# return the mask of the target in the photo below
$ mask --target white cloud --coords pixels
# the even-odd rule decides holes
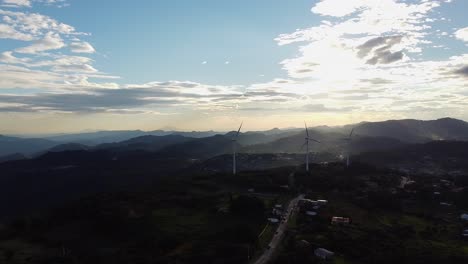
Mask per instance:
[[[457,38],[466,42],[468,42],[468,27],[464,27],[466,28],[462,28],[456,31],[455,34],[456,38]]]
[[[12,27],[10,25],[4,24],[0,24],[0,39],[10,39],[26,41],[30,41],[34,39],[34,38],[32,35],[23,33],[16,30]]]
[[[314,6],[311,10],[313,12],[321,15],[339,17],[345,16],[350,14],[365,6],[366,0],[348,0],[344,1],[340,0],[322,0]]]
[[[40,36],[45,34],[43,33],[52,32],[68,35],[84,35],[84,33],[76,32],[75,28],[67,24],[61,23],[54,19],[47,16],[36,13],[26,13],[22,12],[8,11],[0,9],[0,15],[3,15],[5,22],[17,30],[22,32],[26,34],[30,34],[36,36]]]
[[[65,44],[63,40],[59,35],[55,33],[49,32],[41,39],[36,41],[31,45],[29,46],[16,49],[16,52],[21,53],[34,54],[45,51],[52,50],[56,50],[65,47]]]
[[[60,8],[65,7],[69,5],[66,1],[67,0],[0,0],[0,6],[14,8],[23,8],[27,7],[28,8],[32,7],[32,2],[44,4],[49,6],[53,5]]]
[[[72,52],[77,53],[94,53],[95,51],[94,47],[89,43],[87,42],[73,42],[70,44],[70,48]]]
[[[2,0],[2,4],[0,5],[7,7],[31,7],[31,1],[27,0]]]

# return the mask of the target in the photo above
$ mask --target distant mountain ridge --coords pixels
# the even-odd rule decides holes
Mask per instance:
[[[380,122],[365,122],[354,126],[355,132],[357,134],[365,136],[374,136],[394,138],[404,142],[413,143],[421,143],[436,140],[459,140],[468,141],[468,123],[461,120],[450,118],[443,118],[441,119],[425,121],[411,119],[397,120],[391,120]],[[349,125],[344,127],[351,131],[352,126]]]
[[[44,139],[39,138],[33,139],[14,137],[0,136],[0,157],[18,154],[29,156],[50,151],[57,152],[75,150],[103,149],[115,151],[132,151],[136,150],[151,151],[166,151],[172,155],[182,154],[194,157],[197,152],[202,157],[209,157],[216,154],[223,154],[229,151],[230,142],[235,136],[237,131],[232,131],[223,135],[214,131],[186,132],[155,130],[147,132],[138,130],[132,131],[105,131],[55,136]],[[388,150],[406,144],[423,143],[435,140],[449,140],[468,141],[468,122],[451,118],[443,118],[436,120],[425,121],[410,119],[381,121],[383,122],[363,122],[358,124],[335,127],[320,126],[310,129],[311,138],[319,140],[322,144],[311,143],[311,152],[327,152],[342,155],[347,144],[343,139],[354,128],[354,136],[350,146],[352,151],[356,153],[378,150]],[[301,153],[305,135],[303,129],[281,129],[275,128],[267,131],[241,132],[237,140],[239,144],[239,151],[250,153]],[[222,148],[223,152],[213,148],[208,144],[219,144],[216,148]],[[187,150],[190,148],[199,148],[196,150]]]

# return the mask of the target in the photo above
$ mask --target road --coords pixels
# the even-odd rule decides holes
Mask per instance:
[[[267,263],[273,258],[274,254],[278,247],[281,241],[284,236],[291,215],[294,211],[297,206],[299,200],[304,198],[304,195],[299,195],[299,196],[290,201],[288,206],[287,207],[285,220],[281,222],[280,223],[277,228],[277,230],[274,235],[270,243],[269,244],[269,248],[253,263],[258,264],[265,264]]]

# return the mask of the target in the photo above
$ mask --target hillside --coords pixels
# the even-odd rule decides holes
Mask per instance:
[[[19,153],[19,154],[28,155],[51,148],[55,146],[61,144],[50,140],[34,138],[27,138],[9,137],[0,135],[0,156],[4,156]]]

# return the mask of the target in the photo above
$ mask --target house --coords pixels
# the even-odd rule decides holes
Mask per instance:
[[[334,255],[334,252],[328,250],[323,248],[317,248],[314,252],[315,256],[321,259],[326,260],[332,259]]]
[[[282,211],[274,208],[272,210],[272,214],[277,216],[282,215]]]
[[[468,229],[465,229],[462,234],[462,237],[467,238],[468,238]]]
[[[309,245],[310,247],[310,243],[306,240],[301,240],[298,242],[298,246],[304,248],[308,247]]]
[[[279,219],[275,218],[268,218],[268,221],[271,223],[276,224],[280,222]]]
[[[311,216],[315,216],[318,214],[316,212],[312,211],[306,211],[306,215]]]
[[[336,225],[341,224],[346,225],[350,224],[350,218],[344,217],[335,217],[337,216],[333,217],[332,218],[331,224]]]
[[[317,203],[320,205],[325,205],[329,202],[326,200],[317,200]]]
[[[468,221],[468,214],[463,214],[459,217],[463,220]]]
[[[301,203],[299,204],[308,204],[317,205],[318,203],[319,202],[314,200],[308,199],[302,199],[298,201]]]

